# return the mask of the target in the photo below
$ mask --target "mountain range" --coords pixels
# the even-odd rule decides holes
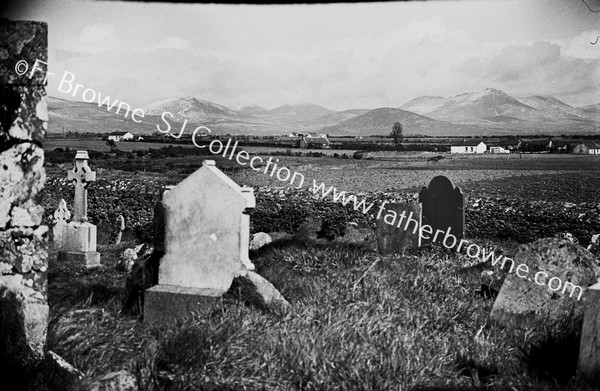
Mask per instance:
[[[180,128],[174,123],[189,120],[189,133],[198,125],[208,126],[214,134],[254,134],[258,135],[287,134],[291,132],[312,132],[355,136],[382,135],[389,134],[394,122],[402,122],[405,135],[416,134],[436,136],[443,135],[500,135],[526,133],[559,134],[590,133],[600,131],[600,103],[582,107],[573,107],[552,96],[540,96],[514,97],[496,89],[488,88],[482,91],[460,94],[452,97],[424,96],[416,98],[398,107],[385,107],[373,109],[355,109],[340,111],[331,110],[314,104],[284,105],[270,110],[259,106],[248,106],[232,108],[194,97],[174,98],[155,102],[143,107],[145,114],[143,121],[139,124],[96,104],[70,101],[49,97],[50,132],[70,131],[104,133],[120,130],[141,134],[156,132],[157,126],[166,127],[160,116],[164,112],[170,112],[174,117],[167,117],[178,133]]]

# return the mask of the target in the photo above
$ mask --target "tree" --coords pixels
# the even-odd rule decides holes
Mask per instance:
[[[116,142],[112,139],[108,139],[106,142],[106,144],[110,147],[111,153],[115,150],[117,146]]]
[[[399,122],[395,122],[393,125],[391,134],[389,136],[393,138],[395,146],[399,146],[402,142],[403,138],[402,133],[403,129],[403,125]]]

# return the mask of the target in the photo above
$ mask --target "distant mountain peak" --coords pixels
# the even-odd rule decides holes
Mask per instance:
[[[186,97],[174,98],[158,101],[150,104],[143,107],[146,114],[153,115],[161,115],[165,112],[170,112],[173,116],[175,120],[182,121],[187,119],[192,120],[201,121],[224,118],[234,118],[238,116],[238,113],[224,106],[206,100],[191,96]]]

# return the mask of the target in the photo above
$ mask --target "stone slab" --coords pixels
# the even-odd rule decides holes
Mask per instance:
[[[144,323],[160,326],[165,326],[170,324],[176,319],[182,319],[194,313],[201,314],[207,313],[222,302],[222,295],[226,292],[222,290],[209,288],[195,288],[166,285],[161,284],[145,290],[144,309]]]
[[[75,262],[79,264],[84,263],[87,268],[94,268],[102,266],[100,262],[100,253],[95,251],[91,252],[75,252],[60,251],[58,254],[58,262]]]
[[[420,232],[422,211],[422,207],[420,203],[389,203],[384,205],[385,209],[381,213],[377,221],[377,238],[378,250],[380,254],[385,255],[396,253],[400,254],[407,249],[415,249],[419,247],[421,242]]]
[[[581,375],[588,376],[592,376],[600,374],[600,282],[588,288],[585,297],[584,318],[583,322],[578,361],[578,371]]]
[[[600,270],[593,255],[584,248],[565,239],[553,238],[544,238],[531,243],[520,245],[512,261],[508,257],[498,261],[495,267],[510,271],[501,288],[490,313],[490,320],[501,325],[526,326],[532,321],[549,325],[565,319],[575,322],[583,316],[583,300],[579,300],[587,288],[597,282]]]

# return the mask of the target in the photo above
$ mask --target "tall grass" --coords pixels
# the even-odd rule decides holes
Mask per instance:
[[[259,273],[271,281],[292,304],[289,312],[265,312],[238,302],[225,302],[209,315],[201,318],[193,315],[166,328],[155,328],[118,314],[119,293],[114,292],[114,297],[95,302],[67,294],[63,286],[51,283],[50,295],[63,295],[61,307],[56,300],[52,310],[67,307],[89,308],[78,314],[59,312],[51,328],[50,347],[92,377],[120,368],[128,369],[137,375],[141,390],[365,390],[586,389],[585,383],[572,377],[571,369],[576,359],[572,348],[578,344],[577,335],[558,327],[553,335],[543,325],[526,331],[506,329],[487,324],[493,302],[475,295],[474,291],[479,285],[479,272],[464,273],[465,259],[436,248],[396,257],[379,257],[360,246],[337,243],[310,243],[288,240],[276,242],[251,255]],[[115,280],[95,276],[94,283],[112,286]],[[98,273],[113,273],[110,255],[103,260],[108,266]],[[91,279],[83,273],[71,276],[74,280]],[[564,354],[566,345],[572,353]]]

